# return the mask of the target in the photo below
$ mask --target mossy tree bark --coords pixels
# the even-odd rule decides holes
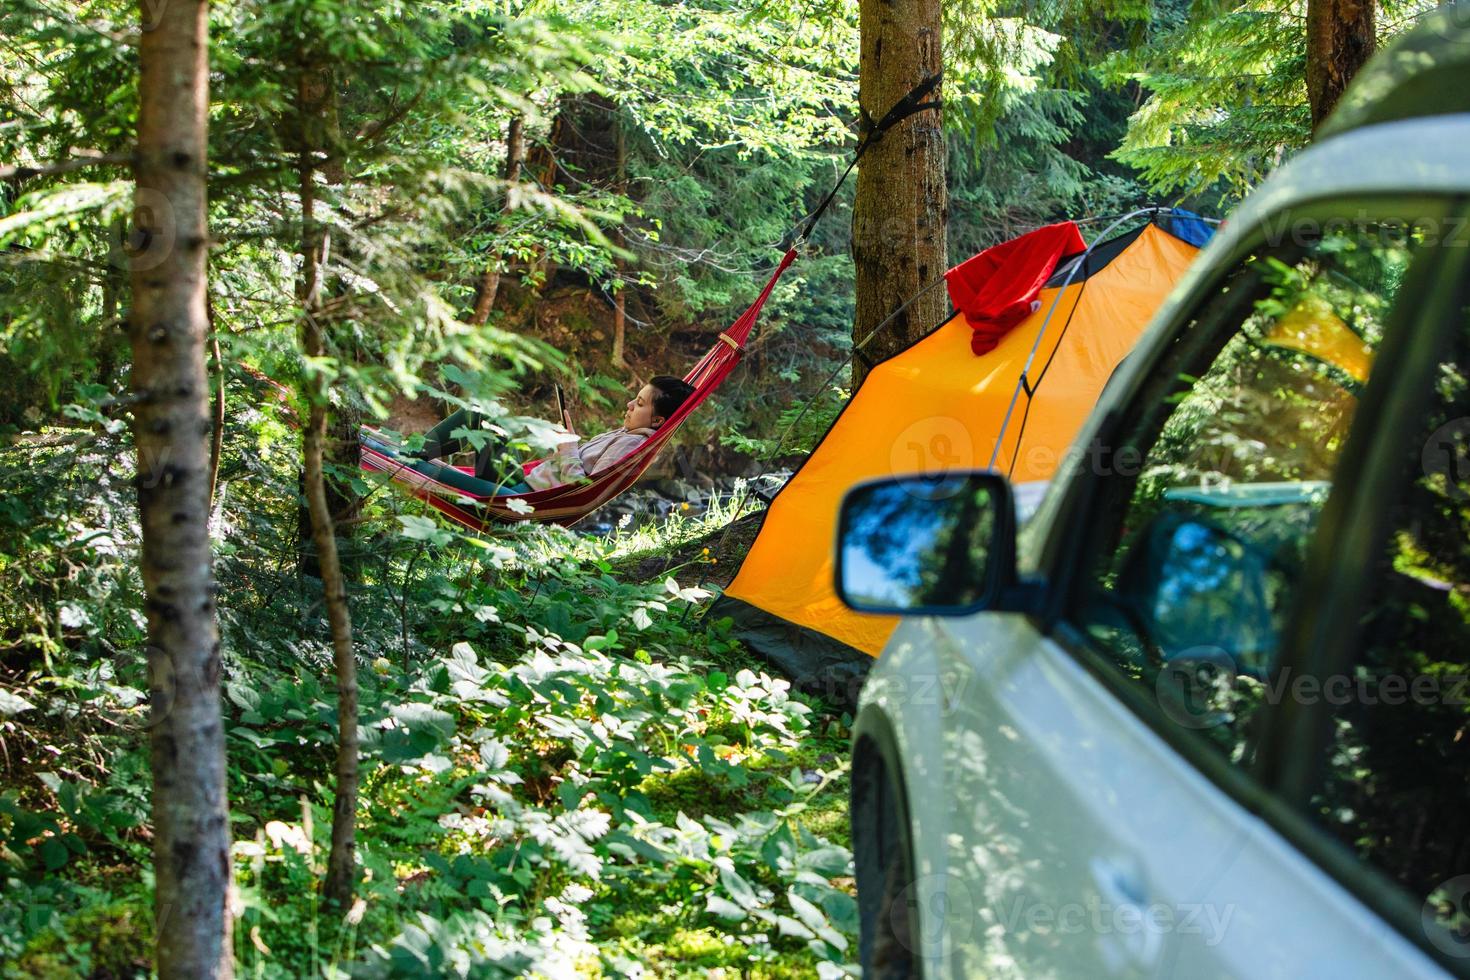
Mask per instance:
[[[1330,114],[1350,81],[1374,53],[1376,45],[1376,0],[1308,0],[1306,20],[1306,79],[1313,131],[1317,130]]]
[[[903,120],[866,151],[859,166],[854,207],[852,250],[856,274],[856,307],[853,336],[856,343],[947,268],[947,194],[945,148],[940,111],[931,109]],[[927,76],[942,68],[941,3],[937,0],[860,0],[860,105],[866,119],[878,119]],[[943,290],[934,290],[893,319],[853,361],[853,385],[860,383],[869,366],[910,344],[943,317],[948,307]]]
[[[141,2],[140,72],[134,221],[136,246],[130,258],[131,300],[128,328],[132,350],[133,434],[138,463],[137,484],[142,533],[142,566],[148,639],[157,970],[162,978],[229,977],[232,971],[227,896],[231,877],[224,746],[220,698],[220,649],[208,523],[210,465],[208,395],[206,365],[206,152],[208,85],[207,4],[201,0],[175,0],[163,5]]]

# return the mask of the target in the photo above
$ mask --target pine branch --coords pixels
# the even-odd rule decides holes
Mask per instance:
[[[112,153],[108,154],[89,152],[68,160],[30,166],[0,166],[0,180],[24,180],[39,176],[53,176],[65,174],[91,166],[132,164],[134,157],[132,153]]]

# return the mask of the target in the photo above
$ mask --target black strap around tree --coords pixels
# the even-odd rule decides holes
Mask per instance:
[[[941,98],[926,100],[942,81],[942,70],[928,75],[891,107],[885,115],[875,123],[861,106],[860,139],[849,165],[820,204],[801,225],[794,241],[798,245],[808,239],[817,222],[823,215],[867,149],[881,141],[886,132],[901,121],[920,112],[943,107]]]

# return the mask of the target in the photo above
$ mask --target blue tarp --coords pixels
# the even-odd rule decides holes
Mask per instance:
[[[1179,208],[1170,208],[1163,227],[1177,238],[1196,247],[1202,248],[1214,234],[1215,228],[1203,220],[1197,213]]]

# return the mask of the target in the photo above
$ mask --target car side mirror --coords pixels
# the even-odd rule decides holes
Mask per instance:
[[[1003,476],[989,470],[933,475],[914,475],[867,482],[847,491],[840,510],[835,574],[837,595],[850,608],[859,612],[891,614],[965,615],[991,606],[1015,580],[1015,514],[1010,485]]]

